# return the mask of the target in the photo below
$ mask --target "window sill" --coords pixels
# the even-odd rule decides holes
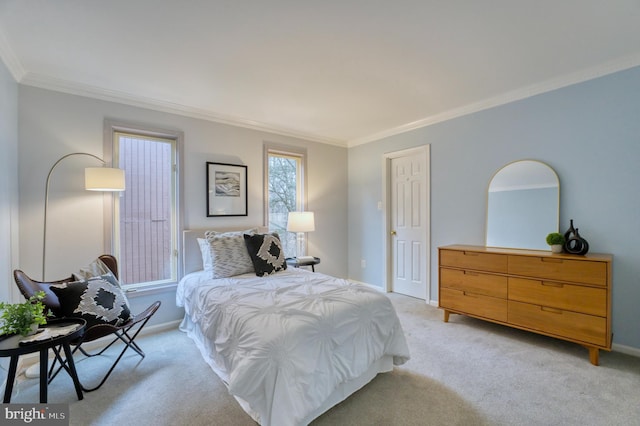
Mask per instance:
[[[135,287],[135,286],[129,287],[131,288],[124,287],[125,293],[127,297],[132,298],[160,293],[175,292],[177,287],[177,283],[166,283],[154,285],[142,286]]]

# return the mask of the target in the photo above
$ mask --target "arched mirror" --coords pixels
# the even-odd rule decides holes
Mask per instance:
[[[559,226],[559,181],[556,173],[552,168],[542,162],[531,160],[523,160],[509,163],[495,173],[489,184],[488,191],[486,241],[486,246],[531,249],[538,249],[547,250],[546,237],[550,232],[558,232]]]

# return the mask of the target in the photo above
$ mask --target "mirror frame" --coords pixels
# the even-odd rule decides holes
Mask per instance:
[[[487,244],[489,235],[489,197],[491,185],[498,174],[506,168],[517,163],[526,162],[534,162],[544,166],[552,172],[557,184],[557,193],[555,223],[555,229],[548,231],[551,232],[559,232],[560,218],[560,181],[556,171],[549,165],[539,160],[531,159],[522,159],[518,160],[515,160],[504,165],[493,173],[488,183],[486,190],[486,209],[485,232],[485,246],[489,247],[521,249],[526,250],[544,250],[543,248],[537,247],[525,247],[526,243],[519,247],[513,247],[490,245]],[[542,235],[543,239],[547,235]]]

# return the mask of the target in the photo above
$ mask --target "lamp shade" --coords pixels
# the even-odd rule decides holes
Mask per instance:
[[[314,216],[314,212],[289,212],[288,214],[287,231],[292,232],[309,232],[315,230]]]
[[[98,167],[94,168],[85,168],[85,189],[93,191],[125,191],[125,172],[121,169],[105,167]]]

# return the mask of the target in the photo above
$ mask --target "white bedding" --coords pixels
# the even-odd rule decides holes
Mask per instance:
[[[180,281],[177,291],[177,305],[185,307],[185,318],[181,327],[198,345],[205,359],[227,385],[230,393],[239,399],[247,412],[262,425],[286,426],[306,423],[311,413],[317,412],[340,385],[357,379],[385,357],[391,356],[395,365],[403,364],[410,356],[401,326],[390,300],[382,293],[368,287],[332,277],[299,269],[288,269],[273,275],[260,277],[250,274],[216,280],[208,278],[211,274],[203,271],[189,274]]]

